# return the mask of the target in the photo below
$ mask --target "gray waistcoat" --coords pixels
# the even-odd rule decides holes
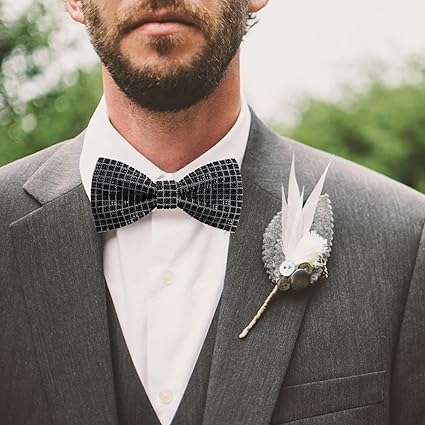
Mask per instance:
[[[132,361],[120,327],[114,306],[108,290],[107,293],[107,306],[112,359],[119,425],[160,425],[159,420],[140,381]],[[207,391],[213,350],[215,341],[218,314],[216,312],[191,378],[185,392],[181,403],[171,425],[196,425],[202,423],[203,414]]]

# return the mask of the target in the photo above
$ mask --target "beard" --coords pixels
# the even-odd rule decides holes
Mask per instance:
[[[84,0],[82,4],[87,28],[93,47],[113,79],[122,92],[137,105],[145,109],[156,112],[177,112],[188,108],[208,98],[219,85],[226,73],[227,68],[239,49],[246,30],[248,15],[248,0],[221,0],[217,16],[202,6],[186,4],[185,0],[140,0],[131,7],[107,22],[102,16],[102,12],[96,0]],[[121,49],[122,39],[134,28],[137,18],[146,13],[153,13],[164,8],[173,13],[189,18],[203,35],[204,42],[202,47],[186,61],[174,61],[170,67],[145,64],[138,67]],[[149,38],[149,46],[157,56],[165,58],[184,42],[184,36],[177,33],[173,35],[165,35]]]

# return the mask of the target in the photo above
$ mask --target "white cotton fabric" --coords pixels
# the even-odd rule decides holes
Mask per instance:
[[[168,210],[156,210],[132,225],[103,234],[103,255],[105,279],[113,301],[124,337],[135,368],[161,424],[170,425],[180,403],[197,360],[219,301],[223,288],[229,243],[230,233],[201,223],[180,209]],[[108,118],[106,101],[102,98],[87,128],[80,160],[80,170],[83,186],[89,198],[93,171],[98,158],[105,157],[121,161],[140,171],[153,180],[178,180],[206,163],[234,157],[240,166],[245,152],[252,117],[247,104],[243,100],[239,118],[227,135],[212,148],[176,173],[165,173],[137,151],[114,129]]]

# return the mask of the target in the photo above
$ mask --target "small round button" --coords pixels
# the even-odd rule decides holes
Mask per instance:
[[[163,390],[161,390],[159,394],[160,401],[164,404],[168,404],[172,402],[173,398],[173,393],[171,390],[165,389]]]
[[[172,284],[174,281],[174,277],[175,277],[173,272],[169,270],[166,270],[161,273],[161,279],[164,285],[168,286]]]
[[[290,289],[290,281],[286,278],[283,277],[279,279],[277,284],[280,291],[286,291]]]
[[[310,282],[310,275],[306,270],[302,269],[298,269],[292,274],[291,279],[291,286],[293,290],[300,291],[305,289],[309,286]]]
[[[281,265],[279,269],[279,273],[280,272],[282,276],[287,277],[291,276],[292,274],[296,269],[296,264],[291,261],[284,261]]]
[[[310,275],[312,273],[314,269],[312,265],[309,263],[301,263],[298,267],[298,268],[306,270]]]

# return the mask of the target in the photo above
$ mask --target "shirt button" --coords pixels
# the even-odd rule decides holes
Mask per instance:
[[[159,394],[160,401],[164,404],[169,404],[172,402],[173,398],[173,393],[171,390],[163,389],[165,390],[161,390]]]
[[[161,273],[161,279],[164,285],[168,286],[172,284],[174,281],[174,277],[175,277],[173,272],[169,270],[166,270]]]

